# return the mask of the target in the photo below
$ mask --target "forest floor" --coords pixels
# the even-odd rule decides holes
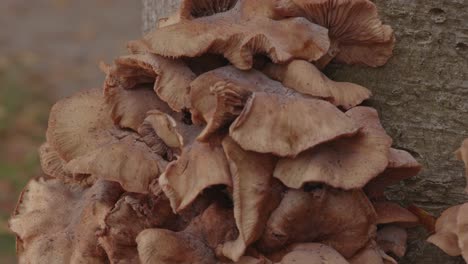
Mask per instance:
[[[124,53],[126,41],[140,37],[140,17],[141,5],[139,1],[117,0],[83,0],[79,1],[65,0],[1,0],[0,5],[0,23],[2,27],[0,34],[0,263],[16,263],[14,237],[8,229],[7,222],[14,208],[21,189],[31,177],[40,174],[40,170],[37,149],[44,140],[49,109],[56,100],[84,88],[100,87],[104,77],[97,67],[99,61],[103,60],[109,63],[114,57]]]

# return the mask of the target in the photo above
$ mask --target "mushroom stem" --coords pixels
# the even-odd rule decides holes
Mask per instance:
[[[330,47],[327,53],[323,56],[317,61],[316,60],[315,65],[318,69],[323,70],[337,55],[340,51],[339,44],[339,42],[335,40],[330,40]]]

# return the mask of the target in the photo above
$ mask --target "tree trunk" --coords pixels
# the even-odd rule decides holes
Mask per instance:
[[[463,174],[462,163],[455,160],[453,152],[468,135],[468,15],[468,0],[375,0],[383,20],[394,28],[397,38],[397,43],[393,57],[387,65],[377,69],[352,66],[330,65],[326,72],[333,80],[353,82],[367,87],[375,93],[369,104],[378,109],[385,127],[394,140],[394,146],[409,151],[424,165],[424,170],[419,176],[403,183],[388,192],[388,197],[404,204],[412,203],[437,215],[444,209],[452,205],[465,202],[468,196],[463,193],[465,182]],[[459,258],[451,258],[435,247],[425,242],[427,235],[423,230],[411,230],[408,255],[399,263],[426,264],[446,264],[465,263]],[[144,33],[152,29],[158,19],[167,16],[175,10],[181,0],[143,0],[144,5],[143,16]]]

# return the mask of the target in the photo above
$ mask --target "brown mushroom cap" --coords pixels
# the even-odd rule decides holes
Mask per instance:
[[[462,256],[467,263],[468,261],[468,203],[464,203],[466,204],[461,205],[458,211],[457,222],[458,244],[459,247],[461,251]]]
[[[153,110],[148,112],[145,121],[149,123],[154,130],[157,136],[170,148],[182,148],[184,145],[184,138],[179,132],[178,126],[182,126],[176,122],[171,116],[163,112],[157,110]]]
[[[450,208],[444,211],[441,216],[437,219],[435,229],[436,232],[427,239],[427,241],[435,245],[441,249],[446,253],[451,256],[457,256],[461,255],[461,250],[458,244],[458,232],[457,219],[461,205]]]
[[[266,222],[272,210],[276,207],[279,202],[279,190],[274,189],[273,179],[272,175],[276,160],[274,156],[267,154],[259,154],[242,150],[231,138],[226,137],[222,143],[225,152],[229,163],[232,177],[233,189],[234,215],[239,233],[239,237],[234,241],[229,241],[222,246],[222,254],[234,261],[238,261],[249,245],[258,239],[261,235]]]
[[[394,224],[406,227],[417,225],[419,221],[418,217],[406,209],[397,204],[397,203],[385,201],[375,202],[373,204],[375,210],[377,214],[377,224]]]
[[[462,145],[456,152],[456,154],[457,158],[463,161],[465,165],[465,174],[468,179],[468,139],[465,139],[462,144]],[[468,184],[467,186],[464,192],[468,192]]]
[[[317,145],[337,138],[356,134],[359,128],[352,120],[328,102],[318,99],[276,95],[259,92],[253,94],[248,100],[244,109],[240,115],[230,127],[230,135],[243,149],[263,153],[272,153],[279,156],[286,156],[293,157],[305,150]],[[307,115],[307,119],[302,118]]]
[[[65,184],[56,179],[39,178],[31,180],[23,191],[14,215],[9,222],[11,230],[16,233],[18,241],[18,254],[20,263],[107,263],[107,256],[99,245],[96,235],[101,223],[121,194],[121,190],[119,186],[111,182],[101,181],[96,182],[92,187],[87,189],[75,184]]]
[[[345,109],[349,109],[361,103],[370,97],[372,93],[366,88],[356,84],[345,82],[336,82],[329,79],[312,64],[306,61],[300,60],[295,60],[287,64],[280,65],[269,63],[262,71],[270,77],[281,82],[287,87],[291,88],[303,94],[306,94],[323,98],[328,100],[335,105],[343,107]]]
[[[284,249],[269,256],[271,260],[278,261],[274,263],[283,264],[307,264],[311,263],[324,264],[349,264],[343,256],[342,256],[333,248],[323,244],[317,243],[303,243],[301,244],[294,244]]]
[[[187,146],[183,149],[181,157],[177,160],[172,162],[167,166],[166,171],[159,177],[159,183],[169,200],[175,213],[185,208],[205,189],[211,186],[218,185],[223,185],[232,186],[231,176],[229,170],[229,165],[220,143],[215,141],[208,143],[203,143],[195,141],[192,145]]]
[[[162,264],[187,263],[188,260],[194,263],[216,264],[217,262],[213,251],[198,238],[194,235],[162,229],[146,229],[137,236],[136,240],[138,247],[139,258],[142,264],[151,264],[155,263]]]
[[[175,220],[176,216],[172,212],[169,202],[164,196],[150,196],[138,194],[133,194],[127,193],[121,197],[114,207],[105,218],[102,234],[99,234],[99,242],[106,252],[111,263],[134,263],[139,261],[137,246],[135,239],[139,233],[145,229],[156,227],[166,227]]]
[[[61,159],[58,153],[46,142],[41,145],[39,149],[39,154],[41,166],[44,173],[52,177],[56,177],[65,180],[70,176],[64,170],[65,160]]]
[[[119,182],[126,191],[141,193],[148,193],[150,183],[157,178],[166,165],[160,156],[152,152],[150,148],[132,135],[130,135],[120,140],[113,142],[86,154],[72,160],[66,165],[65,170],[75,175],[91,175],[97,178]]]
[[[366,244],[375,234],[376,228],[375,224],[376,216],[371,204],[362,191],[344,191],[327,188],[313,190],[309,193],[292,189],[288,190],[280,204],[272,214],[267,223],[265,231],[258,243],[260,249],[267,252],[272,252],[293,243],[310,242],[318,242],[331,246],[345,257],[351,257]]]
[[[114,89],[132,89],[140,86],[144,84],[154,84],[154,90],[160,98],[170,106],[174,111],[180,111],[184,108],[188,108],[188,98],[190,82],[195,78],[194,74],[183,62],[166,58],[146,52],[138,50],[135,45],[129,49],[137,49],[139,53],[120,57],[114,61],[114,65],[106,70],[107,75],[104,87],[105,94],[112,95]],[[167,108],[157,102],[152,96],[144,101],[146,104],[153,103],[155,108],[168,113]],[[132,108],[138,106],[128,106]],[[120,112],[126,113],[122,109]],[[138,108],[141,108],[145,105],[142,105]]]
[[[388,165],[384,172],[379,175],[373,179],[366,185],[364,189],[370,198],[376,198],[383,197],[384,195],[385,188],[389,186],[397,183],[405,179],[416,176],[420,171],[422,167],[414,158],[411,154],[403,150],[395,149],[390,147],[389,156],[389,160]]]
[[[201,215],[194,219],[188,227],[184,231],[178,232],[174,232],[162,229],[147,229],[140,233],[137,238],[138,250],[142,263],[166,263],[170,264],[177,263],[187,263],[188,261],[194,263],[218,263],[214,253],[215,248],[226,241],[234,238],[237,234],[233,217],[232,216],[232,210],[224,208],[218,204],[211,204]]]
[[[371,241],[368,245],[351,258],[349,260],[350,264],[398,264],[393,258],[389,256],[378,247],[375,241]]]
[[[201,123],[206,122],[207,124],[204,130],[197,139],[204,141],[208,140],[213,133],[232,122],[241,112],[249,95],[253,92],[260,91],[284,95],[291,95],[295,92],[285,87],[280,83],[272,80],[260,72],[253,69],[247,71],[243,71],[231,66],[225,66],[205,73],[196,78],[191,84],[191,91],[190,95],[192,119],[196,123]]]
[[[115,139],[112,135],[111,131],[114,127],[113,123],[106,109],[103,96],[97,88],[92,90],[82,91],[68,98],[63,99],[53,106],[50,113],[47,134],[47,140],[51,146],[55,149],[63,160],[68,161],[88,153],[105,144]]]
[[[172,113],[172,111],[166,103],[161,100],[149,86],[141,86],[129,90],[118,88],[111,89],[106,92],[106,101],[109,107],[111,116],[115,124],[122,128],[129,128],[135,131],[137,131],[139,127],[143,122],[148,111],[156,109],[168,113]]]
[[[144,37],[151,48],[151,52],[167,57],[177,58],[182,57],[196,57],[208,53],[222,54],[234,65],[240,69],[250,69],[253,64],[253,55],[258,54],[265,54],[275,63],[288,61],[295,58],[304,59],[310,61],[316,60],[323,56],[330,46],[326,28],[311,23],[303,18],[293,18],[281,20],[274,20],[264,16],[253,16],[254,11],[262,8],[270,1],[265,1],[260,4],[247,0],[239,0],[234,8],[226,12],[198,18],[191,20],[182,20],[178,23],[159,28]]]
[[[368,0],[318,0],[314,1],[306,0],[291,0],[289,5],[286,5],[286,9],[283,13],[291,13],[290,16],[304,16],[312,22],[329,29],[329,33],[332,48],[328,52],[328,53],[319,63],[320,66],[325,66],[331,59],[348,64],[359,64],[374,67],[381,66],[386,63],[391,56],[395,41],[393,31],[390,26],[383,25],[379,18],[375,4]]]
[[[376,240],[381,250],[387,253],[392,253],[398,257],[402,257],[405,255],[407,246],[407,237],[408,239],[407,231],[403,228],[391,225],[390,226],[386,226],[378,230]]]
[[[323,183],[337,188],[348,189],[360,188],[383,171],[388,163],[388,153],[392,140],[381,126],[377,112],[373,109],[368,107],[354,107],[345,114],[352,119],[358,126],[363,127],[359,133],[352,137],[338,139],[312,148],[300,154],[295,158],[289,158],[281,159],[275,169],[274,176],[279,179],[287,186],[291,188],[299,188],[308,182]],[[322,117],[322,119],[331,122],[329,117]]]

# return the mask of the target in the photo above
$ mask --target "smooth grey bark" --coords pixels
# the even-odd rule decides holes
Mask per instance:
[[[378,109],[384,126],[393,138],[395,147],[405,149],[412,153],[424,166],[423,172],[415,178],[402,183],[388,192],[388,197],[404,204],[414,204],[438,216],[441,211],[452,205],[462,203],[468,200],[463,191],[465,184],[462,163],[455,160],[453,153],[460,145],[463,138],[468,137],[468,0],[375,0],[383,20],[394,28],[398,40],[393,57],[387,65],[377,69],[353,66],[331,65],[326,69],[327,75],[336,80],[353,82],[368,87],[375,94],[368,104]],[[399,263],[424,264],[446,264],[465,263],[459,258],[452,258],[424,240],[428,235],[421,229],[411,230],[408,255]],[[180,0],[143,0],[144,5],[143,16],[144,32],[152,29],[159,18],[166,16],[174,11]]]

